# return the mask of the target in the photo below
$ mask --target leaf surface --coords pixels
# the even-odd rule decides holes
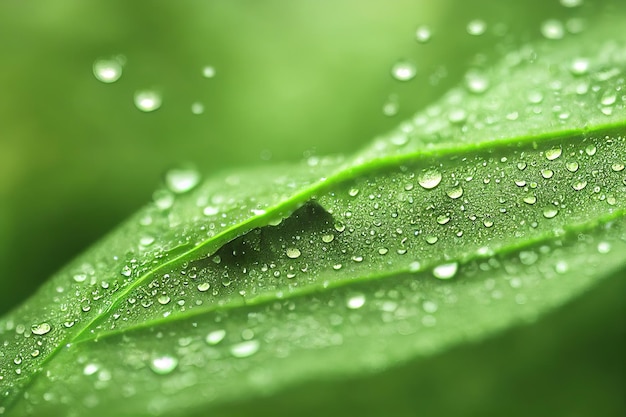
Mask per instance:
[[[0,321],[0,415],[150,415],[175,414],[272,393],[305,381],[347,377],[376,372],[537,317],[581,293],[597,281],[626,267],[626,200],[626,122],[623,91],[626,66],[626,40],[619,26],[606,24],[572,39],[529,46],[510,54],[487,74],[490,88],[480,94],[460,87],[351,158],[311,158],[302,163],[216,176],[187,192],[185,173],[155,195],[155,201],[52,278],[31,299]],[[584,72],[571,67],[583,58],[589,64]]]

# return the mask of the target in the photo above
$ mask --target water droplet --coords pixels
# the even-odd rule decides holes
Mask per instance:
[[[421,268],[421,263],[418,261],[414,261],[409,264],[409,271],[412,272],[418,272]]]
[[[127,265],[125,265],[120,272],[120,274],[126,277],[130,277],[132,274],[132,269]]]
[[[116,59],[99,59],[94,62],[93,67],[93,71],[95,78],[104,83],[112,83],[116,81],[121,77],[122,73],[122,65],[120,61]]]
[[[324,243],[329,243],[333,241],[334,239],[334,235],[332,234],[323,234],[321,238]]]
[[[569,267],[566,261],[558,261],[555,266],[555,271],[560,274],[566,273],[569,269]]]
[[[562,6],[570,8],[575,7],[581,6],[583,4],[583,0],[560,0],[560,3]]]
[[[553,218],[558,214],[558,210],[556,207],[552,206],[548,206],[543,209],[543,216],[548,219],[552,219]]]
[[[94,374],[101,368],[96,364],[92,363],[88,363],[84,368],[83,370],[83,374],[87,376],[89,376]]]
[[[194,188],[200,182],[200,173],[195,169],[190,167],[188,168],[183,168],[171,169],[166,173],[165,178],[166,185],[172,192],[180,194],[180,193],[184,193]]]
[[[541,25],[541,33],[545,38],[555,40],[563,38],[565,32],[564,27],[561,21],[551,19],[544,21]]]
[[[435,278],[442,279],[449,279],[455,276],[457,272],[458,268],[458,264],[456,261],[451,263],[447,263],[436,266],[433,270],[433,274]]]
[[[419,27],[418,27],[415,33],[416,39],[419,43],[426,43],[430,40],[432,36],[432,32],[430,28],[427,26],[423,25]]]
[[[250,340],[248,341],[242,342],[234,345],[230,348],[230,352],[234,357],[239,358],[245,358],[251,356],[257,352],[260,348],[260,344],[258,340]]]
[[[399,107],[400,107],[397,95],[390,95],[386,101],[383,105],[382,111],[385,116],[391,117],[397,115],[399,111]]]
[[[142,90],[136,92],[134,96],[134,103],[138,109],[144,112],[151,112],[156,110],[161,107],[162,101],[161,95],[157,92],[152,90]]]
[[[161,210],[166,210],[172,207],[174,203],[175,198],[173,194],[169,191],[165,189],[157,189],[153,194],[153,200],[157,208]]]
[[[542,91],[532,90],[528,92],[527,97],[528,101],[532,104],[538,104],[542,102],[544,98]]]
[[[288,248],[286,251],[287,258],[288,257],[292,259],[295,259],[301,256],[301,251],[297,248]]]
[[[581,180],[582,181],[578,181],[572,184],[572,188],[577,191],[579,191],[585,188],[587,184],[587,181]]]
[[[485,75],[477,71],[467,72],[465,79],[466,86],[469,91],[476,94],[480,94],[485,92],[489,87],[489,79]]]
[[[483,225],[488,228],[492,227],[494,224],[493,220],[487,218],[483,220]]]
[[[545,155],[548,160],[554,160],[561,156],[562,152],[562,150],[559,146],[559,148],[554,148],[547,151],[546,151]]]
[[[610,252],[611,248],[611,244],[607,242],[599,242],[597,248],[598,252],[602,254],[606,254]]]
[[[43,322],[43,323],[31,326],[31,332],[36,335],[44,335],[51,331],[51,327],[49,323]]]
[[[460,186],[458,186],[447,190],[446,193],[448,196],[449,197],[453,199],[457,199],[461,197],[463,194],[463,188]]]
[[[215,345],[219,343],[225,338],[226,332],[225,330],[221,329],[220,330],[210,331],[212,332],[208,333],[205,339],[206,343],[210,345]]]
[[[574,59],[571,64],[570,69],[571,73],[575,75],[583,75],[588,73],[589,69],[589,65],[590,63],[588,59],[579,57],[579,58]]]
[[[395,64],[394,64],[391,70],[392,75],[396,80],[403,81],[408,81],[414,78],[416,74],[416,67],[414,64],[407,61],[401,61]]]
[[[478,36],[483,34],[486,30],[487,25],[484,21],[479,19],[475,19],[475,20],[470,21],[467,25],[466,29],[468,34],[475,36]]]
[[[203,214],[206,216],[213,216],[219,213],[219,208],[214,206],[208,206],[203,209]]]
[[[609,106],[613,105],[616,101],[616,95],[615,91],[609,90],[611,91],[607,91],[602,95],[601,100],[601,104],[605,106]]]
[[[611,165],[611,169],[616,172],[619,172],[624,170],[625,166],[624,164],[620,163],[615,163]]]
[[[83,273],[78,273],[73,276],[73,280],[78,283],[82,283],[83,282],[87,279],[87,275]]]
[[[439,215],[436,220],[438,224],[443,225],[447,224],[450,220],[450,217],[446,215]]]
[[[199,115],[203,113],[204,113],[204,104],[203,104],[200,102],[193,102],[191,106],[191,112],[195,115]]]
[[[177,367],[178,363],[178,359],[172,356],[166,355],[154,358],[150,363],[150,368],[157,374],[161,375],[165,375],[170,373]]]
[[[388,252],[388,248],[383,247],[378,249],[378,253],[381,255],[386,255]]]
[[[352,261],[359,263],[363,261],[363,256],[358,256],[356,255],[351,257]]]
[[[429,236],[425,236],[427,237],[425,239],[428,244],[434,244],[438,241],[438,237],[436,236],[432,236],[433,235]]]
[[[160,304],[164,305],[168,304],[171,300],[171,298],[167,295],[160,295],[157,299],[157,300]]]
[[[442,177],[441,173],[435,170],[430,170],[421,174],[419,178],[418,177],[418,182],[423,188],[428,189],[432,189],[436,187],[441,181]]]
[[[523,201],[528,204],[531,205],[535,204],[537,200],[536,196],[532,195],[530,195],[523,198]]]
[[[216,71],[214,67],[212,66],[205,66],[202,71],[202,75],[206,78],[212,78],[216,75]]]
[[[350,196],[354,197],[358,195],[359,191],[359,189],[355,188],[351,188],[348,193]]]
[[[365,303],[366,300],[365,295],[361,294],[355,294],[348,298],[346,302],[346,306],[350,309],[358,309],[362,307]]]
[[[574,161],[571,161],[566,163],[566,169],[571,172],[575,172],[579,169],[579,165],[578,162]]]
[[[422,305],[424,311],[431,314],[436,312],[438,309],[438,304],[432,301],[424,301]]]
[[[197,287],[198,291],[203,292],[207,291],[210,287],[210,283],[206,282],[204,282],[197,285]]]
[[[594,156],[596,153],[597,149],[595,145],[591,144],[585,148],[585,153],[590,156]]]
[[[549,169],[542,169],[541,172],[542,177],[546,179],[549,179],[553,177],[554,173],[555,172]]]

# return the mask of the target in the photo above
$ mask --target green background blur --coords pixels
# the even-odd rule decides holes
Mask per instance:
[[[44,280],[149,200],[168,168],[190,161],[208,176],[239,167],[300,160],[303,156],[352,152],[401,122],[462,81],[467,69],[491,65],[506,51],[540,36],[540,24],[547,19],[581,18],[590,25],[599,13],[625,13],[621,1],[585,1],[581,7],[565,8],[557,0],[391,1],[334,0],[210,1],[77,0],[32,1],[2,0],[0,8],[0,314],[24,300]],[[415,370],[424,385],[434,378],[434,387],[451,388],[451,400],[442,391],[425,402],[442,413],[448,401],[466,404],[467,415],[526,415],[524,405],[536,404],[534,415],[626,415],[624,362],[620,353],[625,348],[622,297],[624,286],[615,278],[538,325],[524,327],[477,346],[465,346],[434,359]],[[107,85],[95,79],[91,68],[95,60],[120,54],[128,59],[120,80]],[[132,104],[134,91],[154,87],[163,93],[163,107],[152,113],[143,113]],[[401,58],[416,63],[417,78],[403,84],[390,76],[390,67]],[[488,24],[483,36],[468,36],[465,25],[478,17]],[[390,95],[397,95],[401,111],[394,117],[383,116],[382,108]],[[424,45],[415,41],[415,28],[425,24],[433,30],[432,40]],[[214,79],[203,78],[201,69],[209,64],[217,69]],[[204,114],[191,114],[192,102],[204,103]],[[543,392],[539,397],[525,396],[526,390]]]

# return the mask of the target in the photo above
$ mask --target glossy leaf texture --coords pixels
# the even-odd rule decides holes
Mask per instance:
[[[351,158],[311,158],[303,163],[215,176],[197,186],[193,171],[175,173],[147,207],[52,278],[31,299],[0,321],[0,415],[181,415],[231,402],[275,393],[303,382],[370,374],[533,319],[573,298],[606,276],[625,268],[626,234],[626,123],[625,102],[626,40],[618,25],[599,24],[575,38],[528,46],[509,54],[484,76],[489,87],[480,91],[462,86]]]

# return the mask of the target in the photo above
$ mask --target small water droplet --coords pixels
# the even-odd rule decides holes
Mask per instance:
[[[458,268],[458,262],[453,262],[451,263],[446,263],[436,266],[433,270],[433,274],[435,278],[442,279],[449,279],[455,276],[457,272]]]
[[[546,179],[549,179],[553,177],[554,173],[555,172],[549,169],[542,169],[541,172],[542,177]]]
[[[153,200],[157,208],[161,210],[166,210],[172,207],[174,203],[175,198],[173,194],[169,190],[163,189],[157,189],[153,194]]]
[[[532,90],[528,92],[527,97],[528,101],[532,104],[538,104],[542,102],[544,98],[542,91]]]
[[[555,271],[560,274],[566,273],[569,269],[569,267],[566,261],[558,261],[555,266]]]
[[[44,335],[51,331],[51,327],[49,323],[43,322],[43,323],[31,326],[31,332],[36,335]]]
[[[358,195],[359,191],[359,189],[355,188],[351,188],[348,193],[350,196],[354,197]]]
[[[184,168],[169,169],[165,176],[165,181],[168,188],[173,192],[179,194],[189,191],[195,187],[199,182],[201,177],[199,172],[195,168],[189,167]]]
[[[399,111],[400,106],[399,101],[397,95],[390,95],[383,105],[382,111],[385,116],[391,117],[397,115]]]
[[[197,285],[197,287],[198,291],[203,292],[208,291],[206,290],[210,289],[210,283],[206,282],[204,282]]]
[[[83,273],[78,273],[73,276],[73,280],[78,283],[82,283],[83,282],[87,279],[87,275]]]
[[[527,164],[524,162],[520,162],[516,164],[518,169],[523,171],[525,168],[526,170]]]
[[[321,240],[325,243],[329,243],[333,241],[334,239],[334,235],[332,234],[324,234],[323,236],[322,234]]]
[[[440,172],[436,170],[430,170],[421,174],[418,179],[418,183],[425,189],[433,189],[441,182],[442,176]]]
[[[202,73],[203,77],[208,78],[212,78],[216,75],[216,71],[214,67],[212,66],[205,66],[202,71]]]
[[[578,162],[574,161],[571,161],[566,163],[566,169],[571,172],[575,172],[579,169],[579,165]]]
[[[165,294],[158,296],[157,300],[160,304],[164,305],[168,304],[171,300],[171,298],[167,295],[163,295]]]
[[[414,64],[407,61],[400,61],[393,65],[391,72],[392,76],[397,80],[402,81],[408,81],[414,78],[416,74],[416,67]]]
[[[213,216],[219,213],[219,208],[214,206],[208,206],[203,209],[203,214],[206,216]]]
[[[151,112],[156,110],[161,107],[162,101],[161,94],[153,90],[140,90],[135,93],[134,98],[134,102],[136,107],[140,110],[144,112]]]
[[[609,106],[613,105],[616,101],[616,95],[615,91],[609,90],[604,93],[601,98],[601,104],[605,106]]]
[[[583,0],[560,0],[560,4],[565,7],[571,8],[580,6],[583,4]]]
[[[489,79],[482,73],[475,71],[471,71],[466,74],[465,79],[466,86],[469,91],[476,94],[481,94],[485,92],[489,87]]]
[[[93,67],[93,71],[95,78],[104,83],[112,83],[116,81],[121,77],[122,73],[122,63],[117,59],[99,59],[94,62]]]
[[[359,263],[363,261],[363,256],[358,256],[356,255],[351,257],[352,261]]]
[[[83,370],[83,374],[87,376],[89,376],[94,374],[101,368],[96,364],[92,363],[88,363],[84,368]]]
[[[418,27],[415,33],[416,39],[419,43],[426,43],[431,39],[432,35],[431,29],[427,26],[423,25],[419,27]]]
[[[493,220],[487,218],[483,220],[483,225],[488,228],[492,227],[494,224]]]
[[[558,213],[558,209],[554,206],[548,206],[543,209],[543,216],[548,219],[551,219],[555,217]]]
[[[245,358],[254,355],[260,349],[260,344],[258,340],[248,340],[250,341],[245,341],[234,345],[230,347],[230,352],[234,357],[239,358]]]
[[[443,225],[447,224],[450,220],[450,217],[446,215],[439,215],[436,220],[438,224]]]
[[[625,166],[624,164],[620,163],[615,163],[611,165],[611,169],[616,172],[619,172],[624,170]]]
[[[589,65],[590,63],[588,59],[586,58],[579,57],[579,58],[574,59],[571,64],[570,69],[571,73],[575,75],[583,75],[588,73],[589,69]]]
[[[365,295],[361,294],[356,294],[349,297],[346,302],[346,306],[350,309],[358,309],[360,308],[364,305],[366,300]]]
[[[477,19],[470,21],[467,25],[466,29],[468,34],[475,36],[477,36],[481,35],[485,33],[487,26],[486,24],[483,20]]]
[[[219,343],[225,338],[226,332],[225,330],[221,329],[217,330],[215,330],[208,333],[205,339],[206,343],[210,345],[215,345]]]
[[[431,314],[436,312],[438,309],[438,304],[432,301],[424,301],[422,305],[424,311]]]
[[[604,242],[599,242],[597,248],[598,252],[602,254],[606,254],[610,252],[611,248],[611,244],[603,241]]]
[[[132,269],[127,265],[125,265],[120,272],[120,274],[126,277],[130,277],[132,274]]]
[[[572,184],[572,188],[577,191],[579,191],[585,188],[587,184],[587,181],[581,180],[582,181],[578,181]]]
[[[199,115],[203,113],[204,113],[204,104],[200,102],[193,102],[191,106],[191,112],[195,115]]]
[[[547,151],[546,151],[545,155],[548,160],[554,160],[561,156],[562,152],[562,150],[559,146],[559,148],[554,148]]]
[[[438,237],[437,236],[429,235],[431,236],[426,236],[426,238],[425,239],[428,244],[434,244],[438,241]]]
[[[161,375],[165,375],[170,373],[177,367],[178,363],[178,359],[172,356],[166,355],[154,358],[150,363],[150,368],[157,374]]]
[[[409,264],[409,271],[412,272],[418,272],[421,268],[421,263],[418,261],[414,261]]]
[[[287,257],[292,258],[290,259],[295,259],[301,256],[301,252],[298,248],[294,248],[293,247],[286,249],[286,253]]]
[[[531,205],[535,204],[537,200],[536,196],[532,195],[528,195],[523,198],[523,201],[527,204]]]
[[[555,40],[563,38],[565,33],[564,27],[562,22],[554,19],[544,21],[541,25],[541,32],[543,36],[547,39]]]
[[[448,196],[449,197],[453,199],[457,199],[461,197],[463,194],[463,188],[460,186],[456,186],[458,187],[454,187],[447,190],[446,193]]]
[[[585,148],[585,153],[590,156],[594,156],[596,153],[597,149],[595,145],[591,144]]]

